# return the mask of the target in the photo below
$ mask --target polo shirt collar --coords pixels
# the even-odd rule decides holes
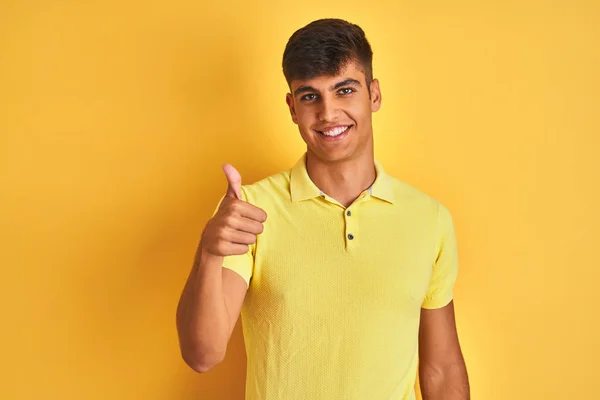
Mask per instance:
[[[290,179],[290,188],[291,200],[294,202],[315,198],[323,195],[323,193],[314,183],[309,177],[306,166],[306,154],[305,152],[292,169]],[[384,170],[381,164],[376,160],[374,160],[377,175],[373,184],[369,189],[370,195],[391,203],[395,202],[391,178]]]

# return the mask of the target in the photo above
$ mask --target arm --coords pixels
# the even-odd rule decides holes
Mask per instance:
[[[422,309],[419,336],[419,376],[422,395],[423,400],[470,400],[470,390],[466,368],[459,343],[455,321],[454,304],[452,300],[448,305],[437,309]]]
[[[200,247],[193,267],[183,291],[177,309],[177,324],[181,353],[184,360],[191,368],[198,372],[206,372],[223,360],[226,353],[226,349],[240,312],[247,289],[246,283],[242,277],[233,271],[222,267],[223,257],[215,256],[206,252]]]
[[[264,211],[247,202],[242,192],[240,174],[230,164],[223,167],[229,183],[227,193],[222,199],[213,216],[204,229],[192,269],[181,295],[177,310],[176,320],[181,352],[184,361],[197,372],[206,372],[224,359],[227,346],[239,315],[250,281],[249,271],[253,258],[253,251],[257,235],[262,232],[266,216]],[[235,273],[231,266],[236,266]]]

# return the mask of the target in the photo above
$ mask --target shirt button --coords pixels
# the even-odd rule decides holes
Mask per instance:
[[[351,216],[351,211],[349,210],[347,210],[346,214],[347,216]]]
[[[354,239],[354,235],[350,233],[349,235],[348,233],[348,238],[349,240],[353,240]]]

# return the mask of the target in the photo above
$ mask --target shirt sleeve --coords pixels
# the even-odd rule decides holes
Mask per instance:
[[[432,275],[426,296],[422,304],[422,308],[429,309],[434,309],[443,307],[450,303],[453,298],[453,289],[458,273],[458,253],[456,236],[452,217],[450,212],[443,204],[438,201],[438,210],[437,229],[436,248],[435,252],[436,258],[433,264],[433,268]]]
[[[249,287],[249,285],[253,274],[254,266],[255,243],[250,245],[247,253],[240,255],[233,255],[224,257],[222,267],[229,269],[235,272],[243,278]],[[212,217],[215,216],[225,196],[222,196],[213,212]],[[242,200],[247,202],[247,195],[244,186],[242,186]]]

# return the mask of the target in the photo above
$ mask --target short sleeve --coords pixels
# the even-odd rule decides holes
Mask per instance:
[[[222,266],[235,272],[243,278],[248,286],[253,274],[254,264],[255,244],[251,244],[249,248],[248,252],[242,255],[233,255],[224,257]],[[216,214],[225,196],[222,196],[213,212],[212,217]],[[244,187],[242,185],[242,200],[247,201],[247,195]]]
[[[452,216],[448,209],[438,201],[437,235],[436,240],[436,248],[435,252],[436,256],[433,266],[432,276],[426,296],[422,304],[422,308],[429,309],[434,309],[443,307],[450,303],[453,298],[453,289],[458,273],[458,253],[456,236]]]

